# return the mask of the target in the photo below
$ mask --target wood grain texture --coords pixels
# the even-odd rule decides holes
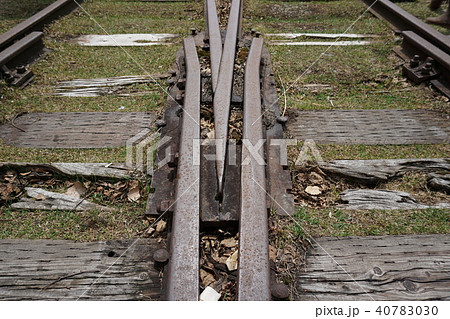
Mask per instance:
[[[39,168],[47,169],[58,174],[73,177],[81,176],[86,177],[94,177],[118,179],[129,178],[143,178],[143,174],[129,167],[124,163],[52,163],[48,164],[38,163],[28,163],[6,162],[0,162],[0,170],[5,169],[16,169],[20,171],[24,171]]]
[[[163,75],[155,74],[157,75],[144,76],[140,75],[132,76],[124,76],[107,78],[85,79],[77,79],[69,81],[62,81],[57,84],[55,95],[69,97],[92,97],[108,95],[128,96],[148,94],[148,91],[138,90],[130,90],[127,92],[122,92],[125,87],[136,84],[149,83],[155,82],[156,79],[162,79],[167,78],[167,75]]]
[[[159,244],[156,239],[123,240],[82,243],[62,240],[22,240],[0,240],[0,300],[76,300],[81,296],[80,300],[159,300],[161,287],[159,271],[154,269],[152,255],[155,250],[162,247],[163,243]]]
[[[125,146],[128,139],[134,136],[142,130],[151,128],[156,117],[154,114],[145,112],[65,112],[60,113],[30,113],[22,115],[15,119],[14,126],[10,123],[0,126],[0,137],[6,144],[29,148],[97,148],[118,147]]]
[[[27,195],[21,198],[18,202],[11,204],[11,208],[17,209],[38,210],[52,210],[75,211],[92,211],[96,210],[110,212],[116,211],[115,208],[98,205],[90,202],[84,199],[80,199],[64,194],[47,191],[43,189],[30,187],[25,187]]]
[[[316,238],[313,242],[313,247],[307,252],[305,271],[298,275],[298,288],[300,292],[300,300],[450,300],[450,235],[405,235],[401,236],[336,237]]]
[[[450,203],[438,203],[434,205],[427,205],[419,203],[417,200],[408,193],[399,191],[386,190],[376,189],[378,190],[368,189],[350,189],[341,193],[340,196],[344,204],[339,205],[340,208],[348,210],[393,210],[406,209],[404,210],[415,209],[442,208],[450,208]]]
[[[388,110],[330,110],[296,111],[296,118],[288,122],[288,128],[294,138],[305,140],[312,139],[319,144],[362,144],[366,145],[411,144],[433,144],[448,143],[450,139],[450,124],[447,117],[437,112],[422,110],[402,110],[390,109]]]
[[[430,174],[428,179],[427,184],[430,189],[439,191],[444,192],[448,194],[450,194],[450,174]]]
[[[450,158],[437,158],[435,159],[399,159],[377,160],[338,160],[318,163],[320,169],[329,175],[342,177],[354,181],[366,184],[374,185],[379,183],[388,181],[390,179],[401,176],[408,172],[445,173],[450,172]]]

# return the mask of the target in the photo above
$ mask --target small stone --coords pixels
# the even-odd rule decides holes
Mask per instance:
[[[150,227],[147,231],[147,234],[150,235],[154,233],[155,232],[155,228]]]
[[[307,188],[306,186],[305,192],[311,195],[320,195],[322,193],[319,187],[317,186],[308,186]]]
[[[233,271],[237,269],[238,267],[238,250],[236,250],[228,259],[227,257],[226,264],[229,271]]]
[[[271,293],[274,298],[278,300],[284,300],[288,298],[290,293],[288,287],[284,284],[280,283],[276,283],[271,286]]]
[[[219,301],[221,294],[217,292],[212,288],[208,286],[205,289],[200,295],[200,301]]]
[[[315,172],[311,172],[309,175],[309,180],[313,183],[319,184],[323,183],[323,178],[319,174]]]

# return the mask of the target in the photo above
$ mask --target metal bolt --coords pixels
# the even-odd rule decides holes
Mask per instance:
[[[176,154],[170,154],[169,159],[167,165],[168,163],[168,166],[173,168],[177,166],[178,163],[179,153],[174,153]],[[169,206],[170,208],[170,205]]]
[[[21,64],[22,65],[18,65],[16,68],[17,73],[22,74],[24,74],[26,72],[26,68],[25,65]]]
[[[288,296],[290,295],[288,287],[284,284],[280,283],[276,283],[271,286],[271,293],[275,300],[285,300],[290,297]]]
[[[410,67],[414,68],[418,66],[420,62],[420,56],[418,55],[414,55],[414,56],[410,61]]]
[[[162,119],[158,119],[155,123],[156,127],[159,128],[163,127],[167,125],[166,121]]]
[[[154,261],[160,263],[165,263],[169,260],[170,256],[169,252],[165,249],[159,249],[154,252],[153,257]]]
[[[285,124],[288,120],[288,117],[284,116],[277,116],[276,121],[281,124]]]
[[[180,117],[183,111],[182,107],[180,105],[175,112],[175,115],[178,117]],[[169,165],[170,167],[170,164]]]
[[[177,87],[181,90],[184,90],[185,88],[186,80],[184,79],[179,79],[177,83]]]
[[[6,82],[10,84],[11,83],[15,80],[14,79],[13,75],[9,72],[4,72],[4,77]]]
[[[191,35],[196,35],[197,33],[197,32],[196,28],[190,28]]]
[[[182,102],[183,100],[183,98],[182,94],[177,94],[175,98],[176,101],[178,102]]]
[[[427,75],[425,74],[430,74],[430,73],[432,70],[432,63],[430,62],[426,62],[421,71],[422,74]]]
[[[172,208],[172,202],[169,200],[162,200],[157,206],[157,212],[161,214],[167,212],[171,213],[172,212],[173,212],[171,208]]]

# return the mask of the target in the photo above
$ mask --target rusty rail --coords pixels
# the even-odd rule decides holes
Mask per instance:
[[[449,53],[450,53],[450,38],[435,29],[409,13],[390,1],[386,0],[360,0],[370,7],[371,12],[378,17],[387,20],[396,32],[408,31],[412,31],[443,51]]]
[[[26,69],[26,65],[32,62],[42,54],[44,49],[43,38],[43,33],[35,31],[16,42],[4,50],[0,52],[0,77],[5,79],[8,85],[23,87],[33,79],[34,75],[32,71]]]
[[[83,0],[77,0],[77,3],[73,0],[58,0],[26,20],[20,23],[0,36],[0,50],[4,50],[8,46],[12,44],[15,41],[23,37],[27,34],[33,31],[42,31],[44,26],[49,23],[62,16],[70,12],[83,2]]]
[[[362,0],[365,4],[369,6],[371,12],[378,17],[387,20],[395,31],[402,34],[403,38],[402,48],[396,48],[393,50],[407,62],[403,67],[403,73],[407,78],[416,83],[421,83],[429,80],[435,87],[448,97],[450,97],[449,81],[450,77],[449,63],[450,47],[450,38],[435,29],[388,0]]]
[[[264,147],[259,143],[264,140],[262,120],[260,82],[260,64],[263,45],[263,38],[254,38],[250,49],[245,71],[244,88],[243,144],[241,174],[241,203],[240,226],[239,259],[238,290],[238,300],[270,300],[270,274],[268,250],[268,211],[266,203],[266,181],[264,159]],[[260,145],[258,149],[253,149]]]
[[[182,77],[177,82],[186,84],[178,87],[184,91],[184,103],[179,134],[177,172],[176,170],[175,200],[170,230],[170,257],[165,276],[165,294],[167,300],[198,300],[200,287],[200,261],[199,232],[201,226],[206,231],[219,224],[214,223],[222,220],[221,213],[232,213],[236,217],[225,227],[233,227],[233,231],[239,232],[237,283],[237,300],[270,300],[272,284],[276,283],[271,274],[269,258],[268,215],[266,161],[275,162],[279,156],[265,152],[267,146],[265,139],[268,134],[272,138],[282,135],[281,125],[277,131],[269,131],[263,124],[263,103],[277,104],[266,96],[276,97],[272,72],[265,62],[270,60],[262,38],[253,38],[251,44],[245,69],[243,98],[243,128],[242,144],[235,150],[239,158],[239,163],[225,167],[228,137],[229,114],[231,107],[234,69],[237,41],[245,47],[249,47],[248,38],[242,39],[240,35],[242,8],[242,0],[232,0],[226,35],[223,47],[214,0],[205,0],[207,31],[184,40],[184,53],[180,50],[176,73]],[[205,49],[202,43],[206,36],[209,40],[210,59],[213,84],[215,71],[217,78],[213,99],[215,139],[215,164],[207,161],[205,150],[195,149],[194,140],[200,138],[200,114],[201,82],[200,67],[196,51],[195,43]],[[201,216],[206,212],[215,218],[205,220]],[[230,200],[237,204],[228,211]],[[280,183],[282,189],[286,192],[286,184]],[[286,299],[278,294],[274,294],[275,298]],[[217,196],[216,188],[223,197]],[[208,107],[210,102],[205,102],[204,107]],[[232,153],[231,147],[228,152]]]
[[[403,65],[403,74],[416,83],[421,83],[429,80],[435,87],[448,97],[450,97],[450,54],[446,53],[430,43],[418,35],[411,31],[402,31],[403,39],[401,49],[396,49],[396,52],[409,62]]]
[[[215,92],[217,85],[219,70],[220,63],[222,55],[222,40],[217,13],[216,5],[215,0],[206,0],[207,22],[207,26],[209,41],[210,50],[211,72],[212,84],[213,92]]]
[[[241,0],[233,0],[231,5],[230,14],[227,26],[227,30],[219,70],[217,85],[213,100],[215,129],[216,149],[216,167],[218,183],[218,192],[222,195],[225,163],[228,129],[233,79],[234,63],[240,18],[241,14]]]
[[[191,36],[183,41],[185,54],[186,72],[186,83],[182,119],[176,190],[176,198],[172,222],[171,245],[171,255],[168,267],[167,290],[167,300],[198,300],[199,292],[199,240],[200,218],[200,170],[199,165],[195,164],[194,151],[194,141],[200,138],[200,92],[201,87],[200,76],[200,66],[194,40]]]

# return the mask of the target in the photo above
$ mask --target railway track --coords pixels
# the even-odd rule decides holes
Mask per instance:
[[[199,273],[201,256],[199,239],[202,232],[214,230],[227,225],[239,233],[238,264],[236,279],[236,300],[272,300],[275,288],[288,290],[277,282],[270,268],[268,237],[268,216],[271,209],[275,209],[280,214],[293,212],[289,171],[280,164],[280,158],[285,157],[281,150],[271,146],[274,140],[283,138],[283,119],[279,113],[274,82],[270,64],[270,56],[265,49],[263,39],[254,31],[251,36],[243,36],[241,28],[242,0],[232,0],[226,32],[220,31],[215,0],[205,0],[205,32],[197,33],[194,29],[192,36],[183,41],[184,49],[178,54],[174,78],[168,82],[174,84],[170,92],[163,131],[163,136],[171,136],[173,143],[160,149],[158,155],[162,159],[171,147],[172,154],[168,164],[155,174],[153,182],[155,193],[149,202],[148,214],[172,213],[172,226],[170,234],[170,258],[165,274],[165,299],[170,300],[198,300],[202,286]],[[400,50],[405,58],[410,57],[405,68],[411,65],[409,61],[421,54],[415,70],[424,76],[423,67],[433,59],[431,71],[439,74],[422,80],[432,80],[435,85],[446,86],[449,59],[436,50],[445,50],[449,39],[389,2],[380,0],[378,5],[370,3],[372,11],[383,17],[393,17],[394,28],[402,33],[405,42]],[[235,123],[231,118],[235,111],[241,111],[242,117],[240,124],[243,131],[234,145],[230,131]],[[197,143],[192,142],[202,137],[207,112],[213,113],[211,137]],[[431,42],[422,46],[422,51],[418,53],[419,46],[415,45],[412,51],[407,45],[414,41],[422,41],[418,34],[427,37]],[[173,120],[177,112],[181,113],[181,121]],[[179,109],[173,100],[180,102]],[[176,176],[172,180],[166,176]],[[382,10],[395,10],[388,13]]]
[[[403,74],[412,81],[418,84],[429,81],[440,91],[448,97],[450,97],[450,37],[443,34],[388,0],[362,0],[369,8],[374,15],[387,21],[395,32],[403,36],[403,40],[402,45],[394,50],[406,62],[403,66]]]
[[[268,218],[270,210],[276,210],[280,214],[293,212],[293,199],[288,190],[292,189],[289,171],[281,163],[281,158],[286,158],[278,144],[271,143],[283,138],[284,119],[280,116],[269,54],[264,47],[264,40],[254,32],[249,36],[244,36],[242,30],[243,0],[233,0],[226,30],[220,30],[215,0],[205,0],[205,32],[192,31],[192,36],[183,39],[183,47],[177,54],[175,68],[169,81],[171,88],[161,128],[162,137],[170,141],[158,149],[158,159],[164,162],[153,177],[152,184],[155,191],[148,201],[147,214],[161,217],[169,213],[169,226],[170,257],[164,272],[164,295],[166,300],[198,300],[201,293],[200,270],[200,237],[202,232],[228,227],[239,233],[238,270],[233,272],[237,285],[237,300],[271,300],[275,286],[279,289],[269,263]],[[448,38],[414,18],[388,1],[380,0],[376,3],[364,0],[378,16],[388,19],[403,36],[402,48],[396,51],[408,61],[403,73],[417,82],[430,81],[445,94],[449,95],[450,46]],[[21,65],[30,58],[30,52],[40,52],[42,48],[42,25],[61,14],[54,5],[46,14],[41,12],[0,37],[0,65],[3,77],[11,84],[24,85],[31,77],[20,76],[27,72]],[[235,127],[241,127],[237,142],[230,132],[232,114],[238,114]],[[73,1],[56,1],[64,12],[73,6]],[[205,139],[203,132],[207,121],[212,128]],[[214,114],[209,118],[204,114]]]
[[[170,257],[165,274],[164,290],[166,300],[198,300],[201,290],[199,271],[201,254],[199,240],[201,231],[214,231],[221,227],[228,227],[239,233],[238,264],[236,290],[237,300],[271,300],[271,285],[276,283],[270,271],[268,232],[268,213],[277,201],[269,201],[281,193],[286,197],[291,197],[287,190],[291,187],[289,174],[277,162],[280,154],[269,150],[268,139],[281,139],[283,135],[282,125],[275,120],[279,113],[273,76],[270,65],[270,59],[262,38],[249,36],[241,37],[242,0],[232,0],[226,32],[220,31],[215,0],[206,0],[205,5],[206,32],[195,32],[183,41],[183,49],[179,52],[176,65],[180,68],[173,72],[172,86],[164,121],[163,136],[170,136],[177,142],[169,144],[172,151],[169,163],[155,174],[153,182],[155,189],[154,197],[149,201],[149,214],[172,212],[170,239]],[[195,142],[200,140],[206,111],[213,113],[213,120],[209,119],[214,129],[210,132],[214,137],[205,146]],[[238,125],[242,128],[238,143],[233,143],[230,134],[230,116],[235,111],[243,116]],[[207,52],[208,58],[200,63],[198,52]],[[158,152],[162,159],[168,150],[167,145]],[[169,175],[176,176],[174,181],[162,180]],[[284,182],[274,182],[286,173]],[[272,116],[272,124],[268,126],[268,113]],[[293,208],[293,200],[285,205]],[[173,118],[180,112],[180,121]],[[274,163],[269,167],[264,164],[269,161]],[[168,193],[174,194],[171,198],[166,197]],[[285,198],[278,196],[280,203]],[[181,102],[178,107],[174,101]],[[278,194],[272,191],[276,187]],[[179,135],[174,133],[178,129]]]
[[[43,30],[45,26],[62,16],[69,13],[78,7],[84,0],[73,1],[75,0],[58,0],[1,35],[0,36],[0,78],[4,79],[8,85],[20,87],[25,87],[34,77],[32,70],[27,70],[26,66],[32,63],[44,52],[43,37]]]

